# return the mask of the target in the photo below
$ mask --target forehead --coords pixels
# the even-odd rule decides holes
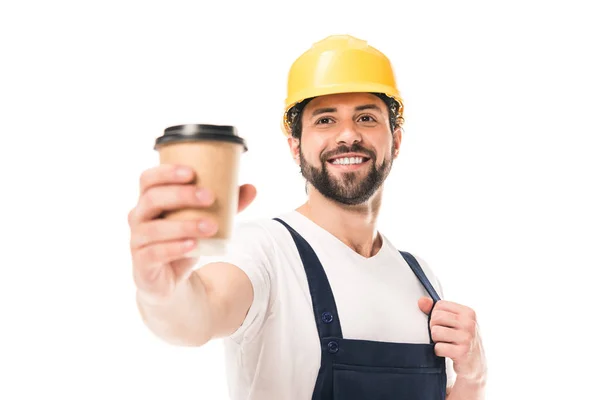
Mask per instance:
[[[311,111],[320,108],[334,108],[338,109],[345,108],[354,108],[358,106],[369,104],[375,104],[383,111],[386,107],[385,103],[378,97],[370,93],[342,93],[340,94],[335,94],[320,96],[315,98],[308,103],[305,108],[305,111]]]

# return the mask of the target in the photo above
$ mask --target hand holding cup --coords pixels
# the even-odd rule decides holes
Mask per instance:
[[[208,125],[169,127],[157,142],[156,148],[160,155],[160,165],[144,171],[140,178],[140,193],[138,203],[130,212],[128,220],[131,231],[130,246],[134,270],[134,281],[142,294],[156,298],[162,298],[171,294],[177,285],[188,277],[199,256],[221,254],[227,250],[227,241],[231,238],[234,215],[244,210],[256,197],[256,188],[249,184],[238,186],[239,155],[247,149],[244,142],[232,133],[234,128]],[[221,128],[225,133],[218,133]]]

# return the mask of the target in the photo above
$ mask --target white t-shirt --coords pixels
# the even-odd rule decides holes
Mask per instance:
[[[242,269],[249,277],[254,289],[254,301],[242,326],[232,335],[224,340],[228,383],[231,398],[235,400],[263,400],[268,399],[289,400],[310,400],[320,365],[321,349],[306,276],[297,248],[288,230],[280,223],[269,218],[246,222],[236,228],[229,254],[219,260],[232,263]],[[366,258],[357,253],[334,236],[298,212],[293,210],[278,217],[297,231],[312,247],[324,268],[335,299],[344,338],[407,343],[429,343],[428,318],[419,308],[417,302],[420,297],[429,295],[399,252],[384,235],[381,249],[374,257]],[[426,263],[413,253],[439,295],[443,297],[441,285]],[[447,359],[448,386],[455,380],[451,360]]]

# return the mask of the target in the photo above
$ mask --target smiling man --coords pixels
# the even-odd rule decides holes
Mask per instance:
[[[391,169],[392,161],[396,157],[400,141],[400,133],[391,136],[387,106],[377,94],[361,93],[347,93],[326,95],[313,99],[305,100],[293,109],[293,113],[303,115],[302,122],[298,119],[290,142],[294,155],[299,159],[302,174],[318,193],[334,201],[347,205],[358,205],[368,202],[382,185]],[[299,146],[304,125],[304,149]],[[383,151],[378,161],[376,155],[376,150]],[[367,136],[368,142],[362,139],[363,134]],[[306,152],[311,161],[306,160]],[[301,113],[308,103],[308,108]],[[334,142],[338,144],[332,148]]]
[[[228,255],[219,262],[208,264],[191,272],[195,260],[185,259],[184,239],[210,237],[217,229],[214,221],[204,221],[203,228],[194,230],[188,222],[155,220],[160,211],[188,205],[207,206],[213,201],[210,192],[193,197],[192,171],[164,165],[144,172],[139,205],[129,214],[132,231],[132,253],[140,311],[150,330],[171,343],[200,346],[215,338],[224,338],[230,391],[232,399],[356,400],[360,399],[461,400],[483,399],[487,366],[474,311],[467,306],[442,299],[442,286],[423,259],[404,251],[399,251],[376,226],[385,182],[398,155],[402,137],[403,105],[388,58],[376,49],[351,36],[331,36],[317,43],[294,62],[288,76],[288,94],[282,122],[292,156],[306,180],[307,200],[296,209],[278,216],[245,223],[238,227]],[[256,192],[252,184],[240,187],[240,211],[253,201]]]

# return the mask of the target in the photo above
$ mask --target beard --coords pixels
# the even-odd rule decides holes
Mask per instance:
[[[300,148],[300,163],[301,173],[306,180],[318,191],[325,197],[336,202],[346,205],[356,205],[361,204],[369,200],[381,186],[389,174],[393,162],[393,158],[390,153],[390,158],[385,158],[381,166],[376,167],[376,155],[371,151],[366,149],[359,145],[355,144],[349,147],[347,146],[340,146],[335,151],[322,154],[320,167],[316,167],[308,163],[304,157],[301,145]],[[366,154],[369,158],[370,166],[366,177],[361,177],[362,171],[343,172],[340,178],[331,175],[327,169],[328,160],[338,154],[350,153],[355,152]]]

